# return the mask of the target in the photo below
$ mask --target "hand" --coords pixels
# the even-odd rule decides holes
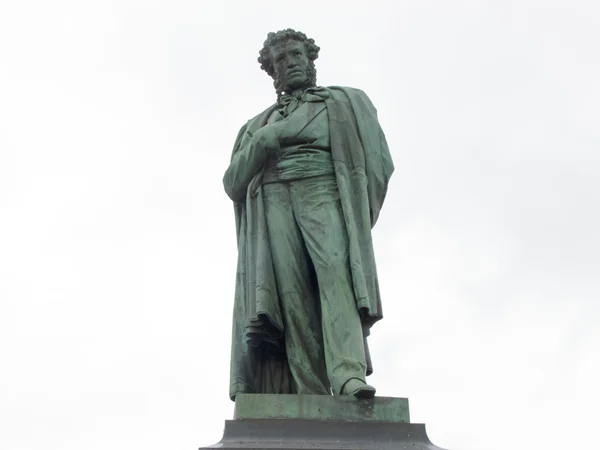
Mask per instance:
[[[276,121],[278,122],[271,123],[264,126],[263,128],[267,128],[273,131],[279,141],[281,141],[283,137],[286,124],[286,122],[284,121]]]
[[[276,123],[266,125],[261,128],[256,132],[254,137],[257,141],[258,147],[260,147],[267,151],[277,151],[280,147],[280,140],[281,142],[285,124],[285,122],[274,122]]]

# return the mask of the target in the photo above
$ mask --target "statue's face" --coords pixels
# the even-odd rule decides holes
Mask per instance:
[[[276,75],[282,79],[285,90],[292,90],[301,87],[305,84],[308,79],[308,71],[309,61],[304,44],[293,39],[289,39],[278,43],[273,46],[270,51],[271,58]]]

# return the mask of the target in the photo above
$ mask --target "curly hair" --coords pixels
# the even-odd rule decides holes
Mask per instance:
[[[309,60],[308,72],[309,86],[316,86],[316,70],[314,62],[318,57],[320,47],[315,44],[314,39],[309,38],[303,33],[290,28],[268,33],[267,38],[264,43],[262,48],[259,52],[258,62],[260,63],[262,69],[266,71],[268,75],[272,77],[274,81],[274,86],[279,97],[284,89],[281,78],[276,75],[273,64],[271,58],[270,51],[277,43],[292,39],[303,43],[306,49],[306,53]]]

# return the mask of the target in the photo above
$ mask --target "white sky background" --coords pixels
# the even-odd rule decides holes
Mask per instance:
[[[371,348],[376,373],[370,379],[382,396],[409,397],[413,422],[425,422],[432,442],[452,450],[557,449],[586,447],[597,441],[600,365],[600,257],[598,194],[600,190],[600,5],[594,1],[308,1],[120,1],[111,2],[5,1],[0,8],[0,448],[13,450],[54,449],[192,449],[217,442],[234,406],[228,399],[230,328],[236,255],[233,209],[220,184],[239,126],[275,101],[272,83],[255,60],[268,31],[291,27],[304,31],[323,48],[317,63],[319,85],[348,85],[365,90],[377,107],[397,167],[374,237],[386,318],[373,329]]]

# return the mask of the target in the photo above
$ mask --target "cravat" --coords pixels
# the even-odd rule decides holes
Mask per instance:
[[[284,117],[288,116],[299,106],[300,102],[319,102],[329,98],[329,93],[327,89],[323,87],[316,87],[312,88],[308,88],[301,93],[298,97],[296,96],[284,94],[279,97],[278,104],[279,112]]]

